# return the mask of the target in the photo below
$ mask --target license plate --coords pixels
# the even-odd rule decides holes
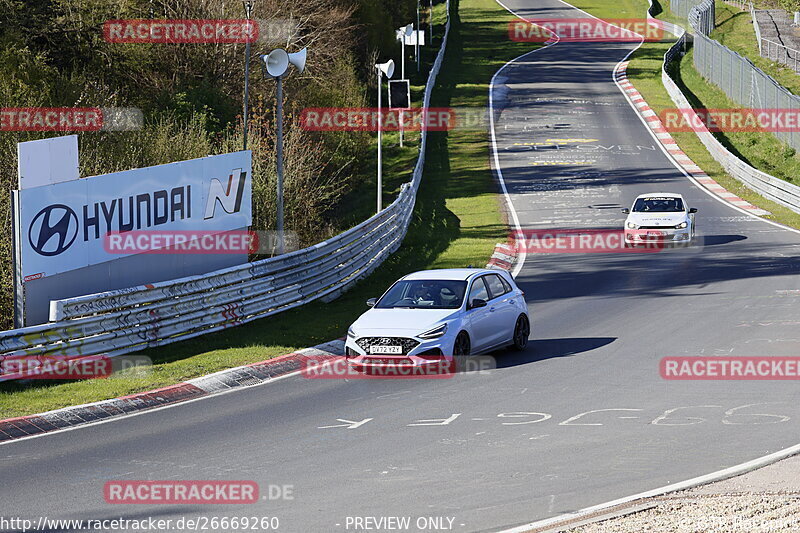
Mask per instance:
[[[398,355],[402,354],[402,346],[385,346],[379,345],[381,346],[370,346],[370,354],[394,354]]]
[[[662,232],[657,231],[655,232],[647,232],[647,236],[652,237],[658,237],[666,235]]]

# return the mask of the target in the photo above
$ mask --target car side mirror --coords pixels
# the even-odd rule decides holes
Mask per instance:
[[[690,214],[693,214],[698,212],[698,209],[696,208],[690,208],[689,211]]]
[[[470,304],[470,309],[472,309],[479,308],[487,306],[487,301],[482,299],[473,299]]]
[[[620,211],[622,211],[622,213],[626,214],[630,214],[630,209],[628,208],[624,208]]]
[[[369,307],[374,307],[376,304],[378,299],[376,298],[370,298],[366,301],[366,305]]]

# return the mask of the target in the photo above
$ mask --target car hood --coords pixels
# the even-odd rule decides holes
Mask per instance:
[[[372,309],[366,312],[353,323],[352,327],[359,336],[367,334],[373,335],[382,332],[403,332],[415,335],[426,331],[449,319],[453,318],[458,314],[458,310],[450,309],[410,309],[397,308],[393,309]]]
[[[687,220],[687,216],[685,212],[678,213],[631,213],[628,217],[627,221],[638,225],[653,226],[675,226]]]

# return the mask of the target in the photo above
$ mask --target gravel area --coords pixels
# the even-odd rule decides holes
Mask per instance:
[[[758,494],[703,496],[684,496],[662,501],[654,508],[623,517],[568,530],[571,533],[624,533],[659,532],[682,533],[795,533],[800,531],[800,494]]]
[[[627,515],[569,529],[556,529],[547,531],[563,531],[571,533],[639,533],[643,532],[674,533],[800,533],[800,456],[795,456],[744,475],[690,490],[654,499],[649,502],[653,507]]]

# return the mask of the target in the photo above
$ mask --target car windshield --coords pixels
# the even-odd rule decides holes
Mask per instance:
[[[635,212],[681,212],[685,210],[682,199],[675,197],[648,197],[646,198],[638,198],[635,203],[633,210]]]
[[[380,300],[374,307],[383,309],[390,308],[450,309],[458,309],[462,305],[467,285],[467,281],[451,280],[401,280],[394,285]]]

